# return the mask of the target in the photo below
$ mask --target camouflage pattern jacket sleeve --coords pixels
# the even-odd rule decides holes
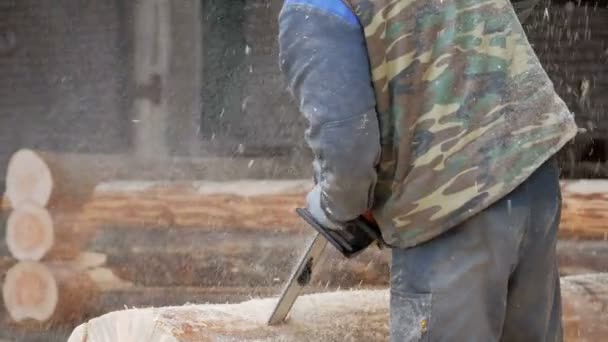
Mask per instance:
[[[377,175],[375,168],[380,156],[380,142],[379,125],[375,108],[376,104],[363,31],[356,17],[341,0],[286,0],[279,16],[280,67],[302,114],[307,118],[309,125],[305,135],[308,144],[313,152],[316,189],[320,194],[320,205],[325,215],[333,222],[341,222],[353,219],[371,207]]]

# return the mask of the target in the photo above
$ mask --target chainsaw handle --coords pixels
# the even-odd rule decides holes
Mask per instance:
[[[310,213],[307,209],[297,208],[296,211],[309,225],[319,233],[343,255],[347,258],[351,258],[357,255],[371,245],[372,243],[377,242],[380,246],[384,245],[379,227],[362,216],[354,220],[347,222],[342,229],[338,230],[326,228],[319,223]]]

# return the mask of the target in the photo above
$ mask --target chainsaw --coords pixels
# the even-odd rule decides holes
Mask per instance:
[[[385,246],[379,229],[375,223],[366,216],[362,216],[345,224],[340,230],[330,229],[320,225],[306,209],[298,208],[295,212],[317,231],[310,241],[288,280],[268,321],[268,325],[274,325],[284,321],[303,288],[308,285],[312,278],[313,271],[328,242],[340,252],[345,258],[353,258],[374,243],[381,249]]]

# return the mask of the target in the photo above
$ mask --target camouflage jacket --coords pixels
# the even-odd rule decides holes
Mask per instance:
[[[281,66],[302,112],[311,122],[306,137],[315,155],[315,175],[323,194],[322,202],[329,218],[338,221],[353,218],[368,208],[372,209],[387,243],[396,247],[411,247],[435,237],[489,206],[515,188],[574,137],[577,131],[572,114],[555,92],[552,84],[533,51],[511,4],[504,0],[286,0],[280,19]]]

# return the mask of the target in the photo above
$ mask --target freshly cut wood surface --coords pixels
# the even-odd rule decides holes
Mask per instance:
[[[51,172],[48,165],[40,155],[33,150],[23,149],[14,153],[11,157],[8,164],[6,175],[6,195],[12,207],[16,207],[23,202],[32,202],[37,204],[42,207],[46,206],[50,198],[54,183]]]
[[[15,264],[7,271],[3,286],[3,302],[10,319],[9,323],[15,323],[24,329],[37,330],[44,327],[79,323],[94,311],[94,307],[99,304],[96,300],[104,289],[104,284],[107,288],[111,284],[118,289],[121,281],[116,281],[101,268],[85,269],[77,267],[68,267],[64,264],[58,263],[43,263],[28,261],[23,261]]]
[[[608,240],[608,180],[572,180],[572,181],[562,181],[562,195],[563,199],[562,212],[562,218],[560,226],[560,237],[572,239],[585,239]]]
[[[304,230],[304,225],[295,213],[295,208],[304,204],[304,196],[311,183],[307,181],[248,181],[214,182],[202,181],[185,183],[141,182],[112,182],[99,185],[92,199],[86,206],[82,214],[83,218],[93,224],[120,227],[148,227],[195,228],[211,230],[235,229],[262,230]]]
[[[9,226],[13,224],[9,222],[9,218],[13,217],[22,209],[11,210],[7,210],[3,212],[5,219],[1,220],[7,224],[0,224],[0,257],[9,257],[19,260],[51,261],[72,260],[79,257],[82,252],[86,250],[86,246],[95,232],[96,227],[90,225],[85,221],[80,221],[78,213],[60,211],[55,213],[45,208],[40,210],[45,213],[44,215],[36,214],[32,217],[27,215],[25,222],[36,223],[27,225],[29,231],[37,232],[41,229],[47,230],[43,222],[47,222],[46,218],[40,219],[48,214],[50,216],[52,232],[51,246],[43,253],[41,258],[22,259],[15,254],[9,249],[9,245],[14,238],[9,236],[15,233],[9,233]],[[22,244],[33,246],[37,244],[40,240],[33,235],[25,234],[21,229],[22,238],[21,236]],[[23,222],[16,225],[24,226]],[[43,223],[41,226],[39,222]]]
[[[305,231],[310,230],[294,212],[296,208],[304,205],[305,195],[311,185],[309,181],[303,180],[268,181],[256,180],[221,182],[112,182],[100,184],[82,212],[82,218],[93,225],[119,227],[141,227],[192,228],[212,230],[240,230]],[[585,239],[608,240],[608,180],[578,180],[576,181],[562,181],[563,209],[559,236],[564,239]]]
[[[607,340],[608,334],[608,273],[603,273],[599,274],[592,274],[569,277],[568,281],[562,282],[563,314],[566,341],[587,342],[594,342]]]
[[[55,310],[58,300],[58,288],[56,280],[50,270],[45,266],[41,264],[33,262],[21,262],[9,269],[4,280],[3,291],[3,297],[4,305],[11,317],[16,321],[22,321],[28,319],[32,319],[42,321],[49,319]]]
[[[110,313],[91,320],[75,329],[67,342],[104,342],[129,340],[190,342],[197,341],[327,341],[388,341],[388,310],[389,292],[385,290],[361,290],[357,291],[341,291],[301,296],[296,302],[286,324],[275,326],[267,326],[266,321],[277,298],[257,299],[235,304],[201,305],[127,310]],[[608,311],[604,309],[608,304],[608,274],[568,276],[562,279],[562,296],[564,304],[564,327],[567,342],[601,341],[608,333]]]
[[[85,203],[97,184],[112,178],[112,173],[102,169],[98,169],[91,165],[79,163],[66,163],[63,155],[40,150],[21,149],[13,154],[9,163],[6,178],[6,194],[9,204],[13,208],[19,207],[19,204],[26,201],[35,203],[42,207],[47,207],[53,210],[73,210],[78,209]]]
[[[20,202],[18,207],[10,213],[6,225],[6,244],[12,256],[19,260],[40,260],[52,247],[54,240],[54,231],[52,218],[46,209],[33,202]]]
[[[220,181],[173,181],[117,180],[124,176],[134,176],[118,167],[123,164],[134,163],[124,156],[102,157],[55,154],[38,151],[21,150],[14,155],[7,177],[7,202],[20,201],[36,192],[40,203],[45,203],[47,196],[53,214],[71,206],[81,208],[82,221],[92,226],[190,228],[207,229],[304,231],[308,229],[294,213],[295,208],[304,205],[305,195],[312,185],[309,180],[225,180],[221,177],[201,172],[200,179],[220,179]],[[567,239],[585,239],[608,240],[608,180],[565,180],[561,182],[563,201],[560,237]],[[24,172],[18,165],[27,163],[37,165],[38,173]],[[225,162],[209,160],[201,161],[209,169],[215,164],[224,166]],[[143,180],[149,167],[141,167]],[[26,181],[35,178],[41,181]],[[51,196],[49,186],[53,189]]]

